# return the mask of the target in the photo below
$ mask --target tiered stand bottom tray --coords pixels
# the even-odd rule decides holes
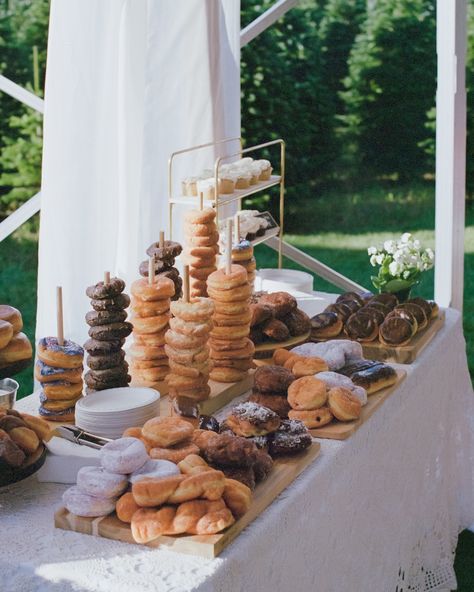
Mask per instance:
[[[200,536],[196,535],[162,536],[151,542],[146,546],[153,547],[164,546],[181,553],[197,555],[208,558],[216,557],[238,536],[243,529],[265,510],[276,497],[308,466],[317,458],[320,452],[320,444],[314,441],[310,448],[300,455],[275,460],[273,469],[266,480],[259,484],[255,490],[251,507],[246,514],[224,532],[216,535],[208,535]],[[87,518],[79,517],[68,512],[65,508],[60,508],[55,515],[55,527],[62,529],[107,538],[130,543],[134,543],[129,525],[120,521],[115,514],[99,518]]]

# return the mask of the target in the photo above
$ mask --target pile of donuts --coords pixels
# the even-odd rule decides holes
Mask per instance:
[[[183,256],[182,257],[183,263],[189,265],[190,285],[190,297],[206,297],[208,294],[206,281],[209,275],[217,269],[217,261],[216,257],[219,252],[219,245],[218,247],[219,236],[215,222],[216,214],[215,210],[211,208],[206,208],[202,210],[188,210],[184,216],[184,224],[185,240]]]
[[[215,417],[202,415],[199,419],[199,428],[195,429],[191,423],[179,417],[160,417],[154,418],[145,423],[143,427],[133,427],[126,430],[123,435],[140,439],[144,444],[150,457],[156,460],[165,460],[179,464],[188,457],[199,455],[207,462],[209,466],[224,473],[226,477],[234,479],[254,490],[256,483],[266,478],[273,465],[272,459],[265,450],[261,450],[251,438],[244,438],[236,436],[223,422],[221,426]]]
[[[63,502],[68,511],[79,516],[97,517],[106,515],[115,511],[119,519],[130,526],[133,539],[138,543],[148,543],[163,535],[196,534],[217,534],[232,524],[249,509],[252,498],[251,490],[241,483],[225,477],[223,473],[210,467],[203,458],[195,454],[190,454],[175,462],[159,459],[150,459],[147,453],[147,446],[164,449],[178,444],[194,430],[189,423],[178,418],[155,418],[154,422],[145,423],[143,439],[127,436],[109,443],[103,447],[100,454],[101,467],[82,467],[77,476],[77,483],[63,494]]]
[[[254,388],[249,400],[264,404],[280,416],[301,421],[307,428],[316,429],[324,426],[335,420],[344,422],[358,419],[369,395],[395,383],[397,379],[396,371],[390,366],[386,364],[363,359],[360,343],[339,340],[325,343],[306,343],[289,351],[282,349],[276,350],[273,355],[273,365],[259,367],[254,375],[255,383]]]
[[[252,297],[251,308],[252,313],[250,338],[256,345],[261,343],[270,342],[282,342],[287,340],[291,337],[302,335],[310,331],[311,327],[311,321],[307,314],[298,308],[296,299],[287,292],[279,291],[280,292],[269,293],[259,292]]]
[[[177,242],[169,240],[164,240],[162,244],[158,242],[151,244],[146,251],[147,255],[153,258],[154,266],[154,272],[155,278],[165,277],[171,279],[174,284],[174,295],[170,298],[177,301],[182,295],[182,279],[179,274],[178,270],[175,266],[175,259],[182,253],[182,246]],[[139,273],[147,279],[149,271],[149,261],[145,260],[140,264]]]
[[[256,261],[254,255],[254,250],[252,244],[246,240],[240,240],[238,243],[233,245],[231,259],[233,264],[241,265],[247,272],[247,279],[253,294],[256,274]]]
[[[360,294],[353,292],[348,292],[339,296],[334,304],[329,305],[324,312],[314,316],[311,320],[311,339],[315,341],[335,338],[342,334],[351,339],[364,343],[371,343],[378,339],[380,343],[386,346],[400,346],[407,345],[417,333],[427,327],[429,321],[438,315],[439,309],[437,303],[419,298],[414,298],[400,304],[395,294],[389,293],[382,293],[375,295],[370,293]]]
[[[237,189],[245,189],[258,184],[260,182],[269,180],[271,175],[272,169],[270,161],[265,159],[254,160],[252,157],[244,157],[232,163],[221,165],[218,172],[218,188],[219,194],[231,194]],[[210,169],[206,169],[200,175],[188,177],[182,180],[182,192],[183,196],[197,196],[202,193],[204,199],[214,200],[216,195],[215,176],[214,171]]]
[[[11,409],[5,410],[0,408],[0,474],[4,474],[28,464],[30,457],[35,454],[41,445],[42,441],[47,441],[51,438],[52,432],[48,424],[44,419],[37,417]]]
[[[100,282],[87,288],[86,293],[90,299],[93,310],[87,313],[85,319],[90,328],[88,332],[90,339],[84,344],[84,348],[89,354],[85,362],[89,369],[83,377],[87,387],[86,393],[112,388],[128,386],[131,378],[128,372],[128,365],[125,359],[125,353],[122,349],[126,339],[131,333],[133,328],[132,324],[126,321],[127,315],[126,309],[130,303],[130,297],[124,293],[125,283],[121,278],[112,278],[107,282]]]
[[[74,421],[75,403],[82,397],[83,385],[83,365],[84,351],[82,347],[70,340],[65,339],[61,345],[58,338],[53,336],[41,338],[38,343],[37,352],[38,359],[35,365],[35,378],[41,383],[39,414],[51,421]]]
[[[133,326],[133,343],[130,348],[129,354],[131,373],[134,383],[143,386],[152,386],[158,382],[163,381],[170,371],[167,355],[165,351],[165,335],[169,327],[171,298],[175,295],[175,284],[172,279],[164,274],[158,274],[151,283],[146,277],[132,282],[131,291],[132,296],[131,307],[132,314],[130,320]]]
[[[210,334],[209,345],[214,366],[209,376],[215,381],[227,383],[241,381],[247,376],[249,369],[253,367],[253,356],[255,349],[253,344],[249,337],[250,330],[251,312],[249,306],[249,299],[251,295],[251,288],[248,282],[246,269],[240,265],[231,265],[229,274],[225,268],[213,272],[207,279],[209,297],[214,301],[215,311],[213,318],[214,326]]]
[[[166,377],[166,381],[169,387],[169,394],[173,401],[174,408],[179,414],[191,417],[197,417],[198,413],[197,404],[210,396],[209,375],[213,365],[209,359],[210,351],[208,344],[209,336],[213,327],[212,318],[214,310],[213,302],[209,298],[199,297],[190,302],[179,300],[171,303],[171,313],[170,326],[165,335],[165,352],[169,361],[169,373]]]
[[[23,324],[22,316],[19,310],[9,305],[0,305],[0,378],[7,374],[10,376],[20,371],[28,365],[32,357],[32,346],[26,335],[22,332]]]

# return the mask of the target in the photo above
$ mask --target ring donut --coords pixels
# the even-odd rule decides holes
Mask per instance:
[[[110,352],[109,354],[105,355],[94,356],[88,355],[86,359],[86,365],[92,370],[102,370],[114,367],[120,365],[124,361],[125,357],[125,352],[122,350],[114,352]]]
[[[129,322],[122,322],[120,323],[113,323],[102,325],[90,326],[88,333],[91,339],[101,341],[107,341],[123,339],[130,335],[133,329],[133,325]]]
[[[148,317],[132,317],[132,323],[135,331],[142,334],[150,334],[156,333],[162,330],[167,327],[170,319],[170,313],[162,313],[164,314]]]
[[[253,246],[249,241],[245,240],[241,240],[240,242],[232,247],[232,262],[249,261],[253,256]]]
[[[83,347],[69,340],[65,339],[63,345],[59,345],[57,337],[45,337],[40,339],[38,346],[38,356],[40,360],[46,364],[54,367],[69,368],[78,368],[82,366],[84,353]]]
[[[230,289],[217,289],[211,288],[208,284],[208,293],[211,298],[216,301],[225,303],[232,302],[241,302],[249,299],[252,293],[252,289],[248,283],[246,283],[237,287]]]
[[[214,304],[212,300],[208,298],[197,298],[191,302],[184,302],[182,299],[171,303],[170,309],[173,316],[177,317],[185,321],[199,322],[208,321],[211,317],[214,311]]]
[[[67,400],[78,398],[82,392],[82,380],[78,383],[73,383],[63,380],[57,380],[55,381],[47,382],[42,385],[44,394],[48,400],[60,400],[69,399]]]
[[[88,312],[85,317],[86,323],[90,326],[98,326],[113,323],[121,323],[125,321],[127,317],[127,313],[123,310],[117,311],[97,311],[93,310]]]
[[[130,353],[132,357],[138,360],[143,361],[165,358],[168,356],[165,352],[164,346],[156,346],[133,343],[130,348]]]
[[[110,279],[110,283],[106,284],[102,281],[101,281],[94,285],[87,288],[86,291],[87,296],[92,299],[96,299],[113,298],[119,295],[124,291],[125,287],[125,282],[119,278],[115,277]]]
[[[215,234],[217,230],[215,222],[206,223],[208,224],[200,223],[190,224],[185,222],[184,227],[184,231],[186,238],[191,237],[209,237]],[[218,241],[214,241],[215,244]]]
[[[132,299],[131,306],[134,316],[139,317],[146,317],[159,315],[168,312],[170,308],[170,302],[166,299],[154,301],[149,301],[147,302],[139,298],[133,297]]]
[[[92,356],[108,356],[109,354],[117,352],[121,349],[125,342],[125,339],[120,339],[109,341],[100,341],[93,339],[88,339],[84,345],[84,349]]]
[[[173,281],[169,278],[162,276],[158,276],[153,284],[149,284],[148,280],[144,278],[137,280],[132,283],[131,290],[132,295],[146,302],[152,302],[167,299],[171,297],[175,294],[175,286]]]
[[[218,243],[219,239],[219,233],[215,227],[210,234],[206,234],[201,236],[194,235],[188,233],[186,237],[186,244],[189,246],[211,246]]]
[[[75,407],[73,406],[68,408],[61,411],[51,411],[47,409],[46,410],[41,404],[38,410],[40,416],[45,417],[48,421],[67,422],[73,422],[75,417]]]
[[[174,361],[183,364],[200,363],[205,361],[209,358],[210,350],[207,344],[200,349],[190,349],[184,350],[176,349],[171,346],[167,344],[164,347],[167,356]]]
[[[185,223],[192,225],[195,224],[208,224],[213,222],[216,217],[216,213],[215,209],[211,208],[203,208],[202,210],[198,210],[194,209],[193,210],[189,210],[185,213],[184,218]]]
[[[247,272],[243,266],[232,264],[230,274],[226,273],[225,269],[220,269],[212,273],[207,279],[208,287],[214,290],[230,290],[247,284]]]
[[[158,260],[166,260],[173,259],[180,255],[182,251],[182,246],[177,242],[169,240],[164,240],[164,246],[160,248],[160,243],[156,242],[152,244],[147,248],[146,252],[149,257],[153,257]]]
[[[202,348],[206,344],[208,339],[207,335],[201,336],[184,335],[184,334],[176,332],[170,329],[165,333],[165,340],[167,345],[171,345],[174,349],[183,349]]]
[[[135,331],[133,333],[134,340],[137,345],[142,345],[156,347],[160,347],[164,346],[166,342],[165,339],[166,331],[169,329],[166,327],[159,332],[152,334],[139,333]]]
[[[207,336],[213,327],[212,321],[210,320],[203,322],[199,322],[185,321],[178,317],[174,317],[170,319],[169,324],[170,328],[175,332],[198,337],[203,336]]]
[[[126,309],[130,304],[130,298],[126,293],[122,293],[112,298],[96,299],[92,299],[91,302],[92,308],[97,311],[118,311]]]

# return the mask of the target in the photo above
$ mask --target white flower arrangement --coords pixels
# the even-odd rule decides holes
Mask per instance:
[[[423,247],[420,241],[416,239],[409,233],[404,233],[398,241],[392,240],[386,240],[381,248],[369,246],[368,253],[372,267],[380,266],[378,276],[371,276],[372,283],[378,290],[388,292],[395,292],[408,289],[419,282],[421,274],[434,266],[434,253],[432,249]]]

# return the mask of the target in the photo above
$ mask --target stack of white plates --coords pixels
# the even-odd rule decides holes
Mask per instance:
[[[76,405],[75,412],[76,425],[86,431],[102,437],[114,439],[121,437],[126,428],[143,425],[146,421],[159,414],[159,405],[160,393],[150,388],[127,387],[109,389],[93,393],[79,400]]]

